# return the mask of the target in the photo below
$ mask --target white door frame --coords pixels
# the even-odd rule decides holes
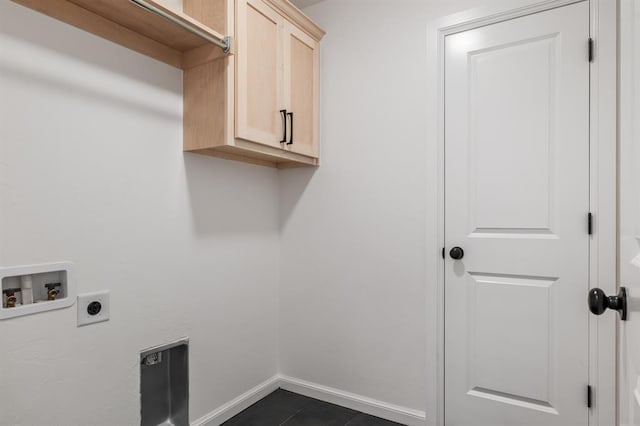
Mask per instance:
[[[427,408],[427,425],[444,426],[444,263],[441,253],[444,243],[444,43],[447,35],[578,2],[584,0],[546,0],[531,4],[532,0],[505,0],[502,6],[470,10],[440,19],[429,27],[428,41],[429,79],[432,97],[437,102],[429,106],[427,119],[430,125],[427,150],[428,189],[427,202],[429,206],[427,217],[427,244],[428,324],[432,333],[428,341],[437,348],[435,368],[431,367]],[[590,208],[593,215],[594,232],[590,244],[590,287],[601,287],[607,294],[615,294],[617,290],[617,28],[618,0],[585,0],[590,2],[590,33],[595,42],[595,56],[590,68]],[[589,315],[589,379],[594,391],[589,426],[606,426],[617,425],[617,316],[611,313],[600,316]],[[587,40],[585,40],[585,61],[587,56]],[[583,301],[587,310],[587,293]]]

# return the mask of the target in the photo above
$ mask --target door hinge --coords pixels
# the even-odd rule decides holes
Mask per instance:
[[[443,247],[442,250],[442,258],[445,259],[445,247]]]
[[[587,226],[588,234],[591,235],[593,234],[593,216],[591,212],[589,212],[587,222],[588,222]]]
[[[588,58],[589,62],[593,62],[594,60],[594,42],[593,38],[589,38],[588,41]]]
[[[591,386],[589,385],[587,385],[587,396],[586,394],[587,400],[587,406],[588,408],[592,408],[592,399],[593,391]]]

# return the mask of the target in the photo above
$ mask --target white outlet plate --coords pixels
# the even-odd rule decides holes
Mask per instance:
[[[110,316],[110,291],[107,290],[98,292],[82,294],[77,296],[77,327],[109,320]],[[94,315],[89,314],[88,310],[89,305],[94,302],[100,303],[100,311]]]

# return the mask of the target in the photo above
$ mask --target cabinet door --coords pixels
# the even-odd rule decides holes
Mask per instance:
[[[236,62],[237,66],[236,85],[236,137],[263,144],[280,148],[284,133],[283,122],[280,110],[284,108],[283,73],[283,47],[284,19],[261,0],[237,0],[237,49]]]
[[[298,28],[287,22],[285,28],[285,73],[284,82],[287,111],[294,113],[289,118],[289,130],[288,139],[294,142],[286,145],[287,149],[294,152],[318,158],[319,92],[319,43]]]

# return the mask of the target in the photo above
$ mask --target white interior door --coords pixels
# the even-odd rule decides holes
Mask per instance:
[[[640,3],[636,0],[622,0],[620,4],[620,63],[619,122],[620,126],[619,141],[619,260],[619,283],[627,288],[630,310],[627,321],[618,323],[620,327],[619,340],[620,346],[619,375],[620,426],[640,426],[640,320],[638,300],[640,293],[640,100]],[[608,311],[605,315],[618,315]]]
[[[588,311],[585,300],[589,289],[589,238],[586,221],[589,207],[589,67],[587,49],[589,33],[589,7],[586,1],[447,36],[445,42],[445,300],[445,424],[452,426],[587,426],[586,387],[588,383]],[[465,251],[461,260],[453,260],[448,251],[457,246]]]

